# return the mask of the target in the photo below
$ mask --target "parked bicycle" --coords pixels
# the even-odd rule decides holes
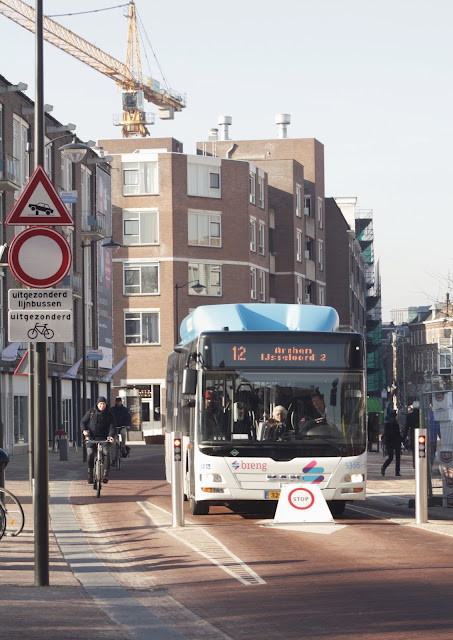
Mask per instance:
[[[25,521],[23,509],[17,497],[11,492],[3,487],[0,487],[0,539],[4,535],[15,537],[20,534],[23,529]],[[0,448],[0,472],[3,472],[9,461],[9,454]]]
[[[93,479],[93,488],[96,492],[97,497],[99,498],[101,493],[101,489],[103,476],[104,466],[104,459],[103,446],[107,444],[111,444],[109,440],[96,441],[88,438],[85,442],[85,446],[88,447],[96,445],[96,452],[94,460]]]
[[[0,486],[0,505],[4,512],[5,516],[5,524],[4,535],[14,537],[18,535],[22,532],[25,523],[24,512],[19,500],[12,492]]]

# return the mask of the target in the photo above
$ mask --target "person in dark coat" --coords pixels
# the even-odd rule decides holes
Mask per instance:
[[[122,457],[128,457],[129,449],[126,444],[127,431],[132,427],[131,415],[129,409],[123,405],[122,397],[117,397],[115,401],[115,405],[110,408],[110,410],[114,417],[117,431],[121,434],[121,451]]]
[[[400,476],[401,443],[402,441],[399,424],[396,417],[397,416],[396,411],[391,411],[384,426],[383,440],[386,447],[388,457],[387,458],[381,468],[381,475],[384,476],[387,468],[391,463],[395,456],[395,475]]]
[[[115,420],[110,410],[107,406],[107,401],[105,397],[101,396],[96,400],[96,405],[89,410],[84,416],[81,421],[81,427],[83,435],[89,439],[96,441],[102,441],[109,440],[109,443],[103,445],[103,451],[105,462],[106,460],[102,481],[108,483],[110,464],[110,443],[114,442],[116,435]],[[97,448],[96,444],[87,447],[88,479],[89,484],[93,483],[94,456]]]

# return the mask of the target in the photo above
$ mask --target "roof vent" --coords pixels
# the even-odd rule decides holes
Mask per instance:
[[[282,139],[287,137],[287,125],[289,125],[291,121],[291,115],[287,114],[280,113],[275,115],[275,121],[278,127],[277,137]]]
[[[218,126],[219,124],[221,128],[220,131],[220,140],[230,140],[229,135],[228,127],[232,124],[232,117],[230,116],[219,116],[218,119]]]
[[[218,139],[218,129],[216,128],[210,128],[208,134],[208,140],[211,141],[217,141]]]

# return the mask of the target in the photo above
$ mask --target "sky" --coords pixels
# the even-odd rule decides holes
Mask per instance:
[[[231,139],[265,139],[277,137],[275,113],[290,113],[289,138],[317,138],[325,147],[326,197],[355,196],[361,209],[373,209],[374,255],[381,274],[383,321],[389,321],[392,308],[431,304],[452,291],[453,275],[449,186],[452,172],[453,118],[453,87],[450,76],[453,65],[453,2],[449,0],[320,0],[287,0],[282,6],[274,0],[229,0],[226,4],[203,0],[160,2],[136,0],[136,9],[145,34],[141,47],[142,72],[161,81],[165,78],[171,88],[187,95],[187,107],[171,121],[159,121],[149,129],[152,137],[173,137],[184,143],[184,153],[195,153],[195,142],[205,140],[220,115],[232,116]],[[121,113],[121,95],[113,81],[48,43],[44,44],[45,102],[54,106],[52,115],[63,123],[77,123],[76,133],[82,141],[118,138],[121,130],[112,124],[112,115]],[[99,10],[118,6],[113,0],[44,0],[44,13],[122,62],[126,60],[127,22],[122,9]],[[0,74],[13,83],[28,83],[27,96],[35,98],[34,34],[0,14],[0,34],[3,53]],[[152,103],[145,110],[157,112]]]

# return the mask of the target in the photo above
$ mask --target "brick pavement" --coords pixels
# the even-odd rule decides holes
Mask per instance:
[[[150,637],[113,620],[81,584],[63,555],[54,533],[50,530],[50,587],[34,587],[33,511],[28,479],[28,461],[26,456],[14,456],[6,469],[6,486],[18,496],[24,508],[25,516],[25,527],[21,535],[15,538],[5,537],[0,541],[0,597],[3,603],[1,622],[1,639],[9,640],[18,636],[23,640],[40,640],[51,636],[63,640],[69,639],[86,640],[92,637],[123,639]],[[406,505],[414,493],[414,475],[411,456],[403,455],[401,471],[403,477],[395,478],[393,465],[384,478],[379,474],[383,455],[373,451],[369,456],[369,488],[371,497],[386,501],[390,512],[398,505]],[[49,477],[51,494],[66,481],[84,478],[85,472],[81,453],[70,449],[68,461],[61,461],[58,454],[49,452]],[[123,569],[129,581],[128,588],[135,590],[139,584],[146,587],[147,593],[143,591],[137,598],[149,611],[154,607],[153,593],[156,589],[151,576],[143,582],[144,572],[136,574],[132,568],[139,564],[135,561],[143,549],[137,545],[136,552],[128,551],[124,558]],[[89,540],[90,536],[96,543],[96,532],[86,504],[89,487],[81,482],[73,484],[72,502]],[[442,507],[429,508],[429,523],[420,527],[452,536],[453,524],[453,510]],[[221,638],[225,636],[211,627],[194,635],[183,636],[197,638]],[[136,453],[143,457],[162,452],[142,445],[133,445]],[[166,636],[165,624],[161,634],[156,634],[152,638],[179,637],[177,633]],[[413,510],[407,509],[408,517],[413,517]],[[169,609],[166,619],[171,620],[172,613]],[[195,629],[200,621],[194,620]],[[88,520],[83,523],[84,513]]]

